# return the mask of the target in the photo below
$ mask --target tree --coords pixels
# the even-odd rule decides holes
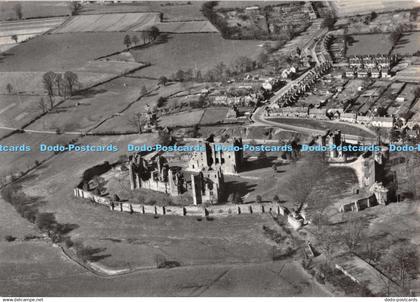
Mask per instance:
[[[345,244],[349,249],[349,250],[353,252],[359,245],[362,241],[363,240],[363,236],[362,232],[364,227],[362,221],[359,219],[350,219],[346,224],[344,233],[342,235]]]
[[[248,72],[254,69],[254,61],[247,57],[243,56],[239,57],[234,61],[232,68],[235,72],[240,73]]]
[[[43,231],[51,230],[52,228],[56,227],[57,223],[57,222],[53,213],[40,213],[36,215],[36,219],[35,221],[38,228]]]
[[[151,34],[150,36],[150,31],[145,31],[141,33],[141,36],[143,40],[143,44],[147,44],[145,43],[150,42]]]
[[[417,251],[416,246],[408,242],[400,242],[390,246],[383,260],[383,264],[386,270],[396,279],[397,279],[401,287],[405,288],[409,285],[408,282],[416,277],[418,266],[418,255]]]
[[[78,15],[82,8],[82,4],[78,1],[72,1],[68,3],[70,12],[70,15]]]
[[[278,195],[274,195],[273,200],[273,202],[278,203],[280,202],[279,196]]]
[[[273,173],[276,174],[277,172],[277,165],[275,164],[272,165]]]
[[[11,39],[15,41],[15,43],[18,43],[18,36],[15,34],[11,36]]]
[[[172,140],[171,136],[168,132],[164,131],[159,131],[158,138],[158,142],[159,144],[164,146],[169,144]]]
[[[399,41],[402,36],[403,32],[403,28],[402,25],[399,25],[390,33],[389,38],[390,40],[394,47],[398,41]]]
[[[129,35],[127,35],[129,34],[125,35],[123,42],[123,43],[126,47],[128,49],[130,47],[131,43],[132,43]]]
[[[241,193],[235,192],[234,197],[234,203],[237,204],[242,204],[243,202],[243,201],[240,194]]]
[[[308,206],[314,206],[323,199],[318,198],[320,193],[321,192],[315,190],[316,186],[318,185],[320,180],[326,172],[328,168],[327,164],[320,153],[316,152],[306,153],[300,162],[294,163],[295,166],[286,185],[286,189],[298,208],[300,209],[304,204],[308,204]]]
[[[38,107],[42,113],[43,113],[47,112],[48,108],[46,103],[44,99],[44,98],[41,97],[39,103],[38,102]]]
[[[142,95],[142,96],[147,94],[148,93],[147,88],[143,85],[141,88],[140,94]]]
[[[370,15],[370,19],[373,20],[377,18],[378,14],[374,11],[372,11]]]
[[[79,84],[78,80],[78,76],[74,72],[68,71],[64,73],[64,83],[66,87],[66,90],[68,90],[69,96],[72,96],[74,91],[74,88]]]
[[[336,21],[334,16],[332,15],[334,14],[328,14],[324,19],[321,26],[330,30],[332,30],[334,27],[335,21]]]
[[[135,45],[137,45],[139,43],[139,39],[135,34],[134,37],[133,35],[131,39],[133,43]]]
[[[415,98],[420,98],[420,87],[417,87],[414,92]]]
[[[256,198],[256,203],[262,203],[262,197],[259,195],[257,195]]]
[[[6,85],[6,89],[9,95],[10,94],[12,93],[14,89],[12,85],[9,83]]]
[[[16,16],[19,20],[22,19],[23,15],[22,11],[22,7],[20,3],[17,3],[14,7],[14,9]]]
[[[62,89],[61,85],[63,81],[63,77],[61,73],[56,73],[55,76],[54,81],[57,88],[57,95],[60,95],[61,97],[61,87]]]
[[[54,88],[55,78],[56,76],[54,72],[50,71],[43,75],[43,80],[42,80],[45,90],[46,90],[49,97],[50,103],[50,109],[54,108],[53,107],[53,102]]]
[[[182,70],[178,70],[175,75],[174,79],[178,81],[183,82],[184,80],[184,71]]]
[[[160,35],[160,31],[159,30],[156,26],[152,26],[150,29],[150,36],[152,40],[156,40],[159,35]]]
[[[140,112],[136,112],[138,113],[134,113],[131,117],[129,117],[128,121],[129,125],[135,128],[138,132],[140,135],[142,132],[142,126],[144,125],[144,121]]]
[[[166,98],[161,96],[161,97],[158,98],[157,103],[157,107],[163,107],[167,100]]]
[[[168,81],[168,80],[165,76],[161,76],[158,81],[158,83],[164,86],[166,86],[166,85]]]

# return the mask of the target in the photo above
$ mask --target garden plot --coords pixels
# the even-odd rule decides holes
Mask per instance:
[[[110,31],[118,31],[139,30],[133,28],[146,28],[155,25],[159,20],[160,13],[156,12],[154,13],[127,13],[123,14],[119,13],[111,14],[87,15],[74,16],[72,19],[63,26],[54,31],[56,33],[85,32]]]

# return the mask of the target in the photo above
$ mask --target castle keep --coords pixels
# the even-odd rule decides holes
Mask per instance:
[[[138,153],[129,157],[128,167],[130,184],[131,190],[139,189],[141,188],[160,192],[174,196],[179,196],[186,192],[190,192],[193,199],[194,205],[206,203],[213,204],[217,204],[222,197],[224,184],[223,174],[220,167],[213,169],[207,167],[197,173],[191,174],[191,184],[184,180],[184,175],[180,170],[176,171],[170,167],[164,158],[159,156],[153,161],[149,161],[142,157],[141,153]]]
[[[197,172],[220,169],[223,174],[237,174],[241,168],[243,160],[243,144],[241,138],[235,138],[232,140],[225,142],[221,142],[211,137],[205,141],[200,143],[206,151],[202,152],[194,152],[189,162],[187,170]],[[237,147],[239,151],[226,150],[232,147]]]

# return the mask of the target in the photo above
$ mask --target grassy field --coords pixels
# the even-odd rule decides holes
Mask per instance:
[[[394,53],[402,55],[411,55],[417,51],[419,51],[420,49],[419,40],[420,42],[420,32],[411,32],[409,33],[405,33],[401,38],[395,47],[394,46],[393,53]]]
[[[58,155],[54,160],[28,178],[24,185],[25,191],[32,196],[38,196],[47,201],[41,210],[55,212],[58,221],[76,223],[79,227],[71,232],[71,236],[87,242],[92,246],[106,248],[104,253],[111,255],[102,261],[111,268],[126,267],[128,262],[130,267],[154,265],[153,258],[154,254],[163,254],[168,259],[179,261],[184,265],[196,264],[244,261],[262,261],[271,259],[271,243],[263,236],[261,224],[272,225],[273,222],[269,216],[240,216],[210,221],[198,221],[194,218],[176,217],[163,217],[156,219],[151,216],[141,216],[111,212],[105,207],[96,207],[85,201],[75,200],[71,195],[73,186],[79,181],[84,169],[107,160],[112,161],[125,152],[122,150],[117,153],[70,153]],[[80,143],[101,144],[113,143],[121,146],[129,142],[140,144],[145,143],[153,143],[153,136],[149,135],[141,136],[134,135],[125,137],[85,137]],[[207,248],[212,245],[212,249]]]
[[[39,102],[41,97],[36,95],[1,95],[0,100],[0,126],[7,127],[11,127],[20,128],[28,122],[37,116],[42,112],[39,106]],[[45,102],[48,102],[47,98],[44,96]]]
[[[166,116],[162,116],[159,120],[159,125],[162,127],[188,126],[192,126],[200,123],[204,113],[204,110],[193,110],[195,111],[188,112],[184,112],[170,115]]]
[[[346,55],[349,56],[365,55],[388,54],[392,47],[392,43],[389,39],[389,34],[367,34],[365,35],[352,35],[355,41],[348,46]]]
[[[0,22],[0,46],[3,45],[15,44],[16,41],[12,39],[13,34],[17,36],[17,41],[19,43],[28,39],[36,36],[46,32],[51,29],[56,27],[63,23],[67,19],[64,17],[57,17],[55,18],[49,18],[33,20],[24,20],[14,21]]]
[[[159,13],[129,13],[123,14],[115,13],[113,14],[81,15],[73,17],[72,19],[63,26],[55,30],[54,33],[99,32],[111,32],[126,31],[130,30],[134,27],[139,28],[138,30],[149,28],[159,22]]]
[[[142,62],[150,62],[152,66],[136,73],[138,76],[145,76],[158,77],[162,75],[168,76],[180,69],[187,70],[188,68],[205,70],[213,67],[218,63],[223,62],[229,65],[236,57],[243,56],[254,57],[258,55],[260,47],[261,41],[237,40],[225,40],[218,34],[176,34],[168,36],[168,42],[143,48],[135,49],[131,51],[136,60]]]
[[[64,131],[86,130],[95,125],[104,119],[108,118],[122,110],[131,102],[133,102],[140,97],[140,90],[143,85],[147,87],[151,87],[151,81],[139,79],[127,78],[119,78],[98,86],[90,90],[85,95],[80,95],[68,100],[42,119],[31,125],[31,129],[40,130],[54,130],[58,128]]]
[[[60,16],[69,15],[68,3],[64,2],[38,1],[19,1],[22,7],[23,18],[34,18]],[[15,6],[18,2],[16,1],[0,1],[0,20],[12,20],[16,19]]]
[[[220,108],[207,108],[200,122],[200,125],[213,124],[224,120],[226,117],[227,111],[230,109],[227,107],[224,107]]]
[[[0,55],[0,71],[46,71],[50,70],[57,71],[64,71],[79,68],[83,66],[89,61],[124,49],[123,40],[125,33],[119,32],[110,32],[108,33],[77,33],[59,34],[43,35],[25,42],[15,47]]]
[[[321,130],[325,130],[334,129],[342,131],[343,134],[355,135],[367,137],[373,137],[372,134],[354,126],[342,123],[334,122],[320,121],[322,120],[306,119],[284,118],[274,118],[273,121],[290,125],[301,127],[311,128]]]

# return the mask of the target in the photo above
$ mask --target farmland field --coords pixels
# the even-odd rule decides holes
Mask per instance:
[[[124,49],[123,40],[125,33],[119,32],[105,32],[103,33],[78,33],[56,34],[43,35],[27,41],[0,55],[0,71],[46,71],[50,70],[59,71],[64,71],[81,67],[89,61]]]
[[[148,28],[156,24],[159,20],[159,13],[128,13],[126,14],[81,15],[73,17],[72,19],[63,26],[53,31],[56,33],[83,32],[97,32],[106,31],[108,32],[117,31],[140,30]]]
[[[347,56],[370,55],[383,54],[388,54],[392,47],[392,43],[389,39],[389,34],[367,34],[365,35],[352,35],[354,42],[348,45]]]
[[[180,69],[187,70],[188,68],[205,70],[214,67],[217,63],[222,62],[229,64],[236,58],[243,56],[254,57],[258,55],[259,51],[259,47],[262,43],[261,41],[241,40],[225,40],[218,34],[197,34],[179,34],[169,35],[168,42],[132,50],[130,51],[138,62],[149,62],[153,65],[135,73],[138,75],[145,76],[158,77],[162,75],[170,75]]]

